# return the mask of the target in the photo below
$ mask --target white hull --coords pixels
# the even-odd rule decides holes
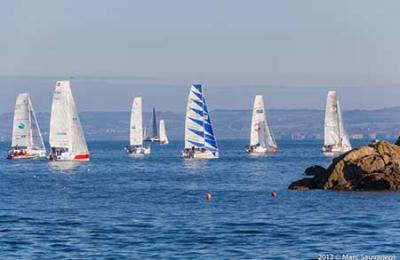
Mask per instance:
[[[126,147],[125,149],[128,154],[133,155],[147,155],[151,154],[151,149],[150,147],[138,146],[136,147]]]
[[[331,157],[336,157],[347,152],[351,150],[351,147],[338,147],[328,148],[324,146],[322,149],[322,152],[324,156]]]
[[[182,155],[184,157],[182,158],[191,159],[218,159],[219,157],[219,153],[218,151],[214,152],[208,150],[204,151],[199,151],[197,150],[193,152],[191,151],[184,151]]]
[[[250,154],[251,155],[263,155],[271,153],[269,154],[274,154],[278,152],[278,149],[275,147],[271,148],[273,149],[271,150],[265,147],[261,146],[252,147],[252,148],[248,146],[247,148],[246,146],[246,152]]]
[[[166,145],[170,143],[167,141],[160,141],[160,145]]]
[[[51,161],[55,162],[66,161],[90,161],[90,157],[89,154],[82,154],[80,155],[76,154],[72,154],[68,152],[64,152],[66,153],[56,154],[58,155],[50,154],[49,153],[48,160]]]
[[[150,141],[153,142],[160,142],[160,139],[157,137],[153,137],[155,138],[150,138]]]
[[[8,159],[17,160],[22,159],[24,160],[45,158],[46,156],[46,151],[44,150],[10,150],[8,154]]]
[[[79,154],[73,153],[66,151],[61,151],[56,149],[51,152],[47,158],[50,161],[57,162],[64,161],[68,161],[85,162],[90,160],[90,156],[89,153]]]

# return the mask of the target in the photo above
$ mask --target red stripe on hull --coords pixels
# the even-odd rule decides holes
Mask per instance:
[[[76,155],[74,158],[74,160],[87,160],[91,157],[90,156],[89,154],[78,154],[80,155]]]

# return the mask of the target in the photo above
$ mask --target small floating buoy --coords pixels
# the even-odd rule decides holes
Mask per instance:
[[[211,201],[212,200],[212,196],[211,193],[207,192],[206,195],[206,199],[207,201]]]
[[[271,194],[272,197],[277,197],[277,192],[273,191]]]

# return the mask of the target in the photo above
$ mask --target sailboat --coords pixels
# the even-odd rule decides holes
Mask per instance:
[[[160,142],[160,140],[157,123],[156,111],[154,107],[153,108],[152,113],[151,124],[152,134],[147,136],[145,136],[145,141],[158,142]]]
[[[328,91],[325,113],[324,138],[324,145],[322,149],[323,154],[327,156],[337,156],[351,150],[352,148],[349,138],[344,128],[341,110],[339,102],[337,99],[336,91]]]
[[[51,152],[48,157],[50,161],[89,161],[90,157],[83,131],[77,110],[70,86],[70,81],[57,81],[53,98],[51,113],[49,141],[51,148]]]
[[[183,157],[186,158],[210,159],[219,158],[219,150],[213,130],[211,121],[203,92],[202,85],[198,84],[192,85],[189,93],[186,112],[185,129],[185,144],[183,153]]]
[[[169,144],[169,142],[166,130],[165,122],[164,120],[160,120],[159,127],[160,132],[159,134],[160,140],[160,144],[163,145]]]
[[[250,141],[250,145],[246,147],[246,152],[253,154],[263,154],[271,152],[275,154],[278,150],[277,145],[271,130],[267,119],[264,105],[263,96],[261,95],[256,95],[254,102],[252,116],[251,128]]]
[[[151,150],[150,147],[144,147],[144,135],[142,119],[142,97],[136,97],[133,101],[131,113],[130,132],[130,145],[125,148],[126,152],[133,155],[142,154],[150,154]]]
[[[8,153],[8,159],[36,159],[46,156],[46,150],[36,117],[29,94],[27,93],[23,93],[18,95],[16,102],[14,114],[13,125],[12,140],[11,149]]]

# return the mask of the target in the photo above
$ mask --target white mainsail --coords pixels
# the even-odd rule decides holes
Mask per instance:
[[[51,115],[49,140],[51,148],[66,148],[72,157],[70,159],[89,159],[89,153],[83,131],[70,86],[70,81],[58,81],[54,92]]]
[[[14,115],[13,126],[12,143],[12,147],[25,147],[29,150],[34,150],[40,153],[41,152],[45,153],[45,148],[44,144],[39,127],[35,113],[28,93],[23,93],[18,95],[15,108]]]
[[[342,151],[346,151],[351,149],[351,146],[349,138],[344,128],[340,106],[339,101],[338,103],[336,91],[329,91],[328,93],[325,111],[324,139],[324,147],[331,147],[335,150]]]
[[[276,142],[273,135],[268,122],[266,115],[264,103],[262,95],[257,95],[255,98],[253,107],[251,127],[250,142],[250,146],[260,146],[266,148],[270,150],[277,147]]]
[[[162,144],[168,144],[169,142],[166,130],[165,122],[164,120],[160,120],[159,125],[160,134],[159,132],[160,142]]]
[[[140,97],[135,97],[133,101],[131,113],[130,132],[130,145],[135,146],[143,146],[143,135],[144,133],[142,121],[142,98]]]
[[[15,107],[13,124],[12,143],[12,148],[17,146],[22,147],[32,147],[31,130],[30,123],[29,100],[29,96],[26,92],[22,94],[18,95]]]

